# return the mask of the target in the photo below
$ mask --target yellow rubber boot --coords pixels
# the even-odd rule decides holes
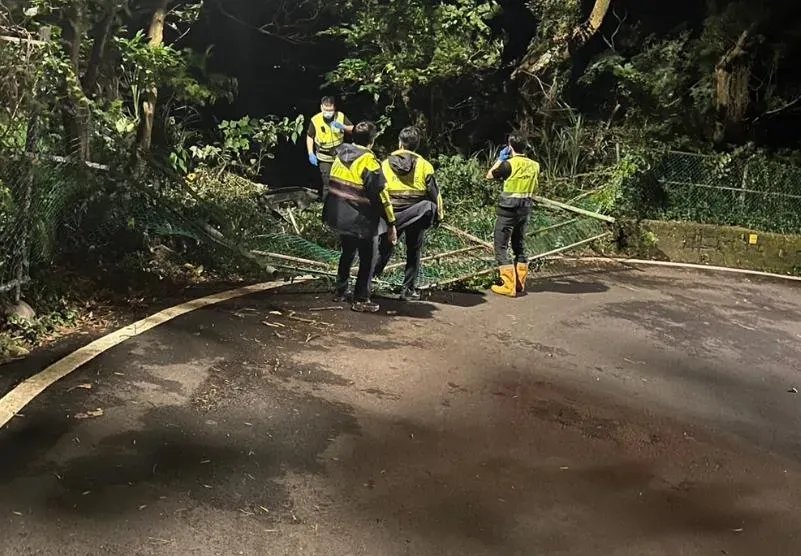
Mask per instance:
[[[502,285],[493,285],[491,288],[492,292],[501,295],[511,297],[516,297],[516,282],[515,265],[507,265],[499,267],[500,276],[502,281]]]
[[[519,294],[525,292],[526,284],[529,268],[527,263],[517,263],[516,268],[516,290]]]

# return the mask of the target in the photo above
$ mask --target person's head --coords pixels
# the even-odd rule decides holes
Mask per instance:
[[[336,113],[336,102],[333,96],[326,96],[321,99],[320,107],[324,117],[329,120],[333,119]]]
[[[512,149],[515,154],[524,154],[528,148],[528,144],[525,138],[520,135],[516,134],[511,134],[508,140],[508,144]]]
[[[403,128],[399,135],[399,145],[401,149],[412,151],[417,151],[421,142],[421,135],[419,129],[413,126]]]
[[[353,129],[352,138],[353,143],[360,146],[368,148],[372,148],[373,145],[377,136],[377,126],[372,122],[368,121],[364,121],[357,124]]]

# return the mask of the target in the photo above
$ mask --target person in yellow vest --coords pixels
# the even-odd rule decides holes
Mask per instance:
[[[421,132],[415,127],[407,127],[399,134],[399,149],[391,154],[382,164],[382,171],[397,220],[396,228],[398,236],[405,234],[406,246],[406,266],[400,297],[403,301],[415,301],[420,299],[420,294],[416,287],[421,265],[421,257],[427,230],[441,221],[444,216],[443,202],[436,179],[433,166],[420,155],[416,153],[421,143]],[[376,278],[382,274],[394,252],[394,244],[390,242],[386,236],[382,236],[379,245],[379,256],[375,272]]]
[[[319,168],[321,176],[321,183],[319,191],[320,200],[323,200],[328,190],[330,178],[331,167],[334,161],[337,148],[343,144],[345,133],[352,133],[353,129],[352,123],[343,113],[336,110],[335,99],[329,95],[321,99],[321,112],[312,117],[307,132],[307,150],[310,163]]]
[[[539,163],[525,156],[527,144],[524,138],[512,134],[494,166],[487,173],[487,179],[503,180],[503,188],[496,210],[497,217],[494,235],[494,248],[502,285],[491,286],[492,291],[497,294],[512,297],[524,292],[528,273],[528,261],[525,250],[526,233],[534,197],[538,189],[540,167]],[[510,256],[508,250],[510,241],[514,255],[514,260]]]
[[[351,267],[357,252],[359,256],[359,268],[354,291],[352,309],[358,312],[378,312],[379,305],[371,301],[371,285],[377,252],[378,236],[387,234],[387,241],[394,244],[397,240],[394,212],[378,160],[371,150],[377,135],[377,128],[373,122],[362,122],[353,127],[353,144],[343,144],[338,150],[331,169],[330,190],[324,201],[323,221],[340,235],[342,252],[339,261],[335,294],[335,301],[340,302],[347,299]]]

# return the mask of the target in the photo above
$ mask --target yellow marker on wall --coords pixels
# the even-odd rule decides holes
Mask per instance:
[[[748,244],[751,245],[756,245],[758,242],[758,235],[756,234],[749,234],[748,239]]]

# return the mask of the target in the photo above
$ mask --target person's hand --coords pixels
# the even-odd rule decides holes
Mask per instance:
[[[498,161],[503,162],[509,160],[510,157],[511,159],[512,151],[511,147],[507,146],[500,153],[498,159]]]
[[[318,166],[318,159],[314,153],[309,153],[309,162],[314,166]]]
[[[398,236],[396,227],[393,225],[389,227],[389,229],[387,233],[387,238],[389,242],[393,245],[396,245],[398,241]]]
[[[344,124],[337,121],[335,121],[330,124],[332,128],[338,130],[343,131],[347,128]]]

